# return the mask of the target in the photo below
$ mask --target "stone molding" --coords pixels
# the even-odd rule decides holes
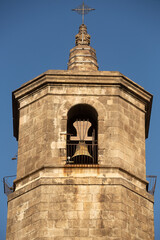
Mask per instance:
[[[14,136],[18,139],[19,112],[20,102],[23,98],[38,91],[40,91],[45,87],[43,86],[48,86],[48,90],[47,90],[46,94],[49,94],[49,87],[51,86],[64,85],[68,85],[69,87],[79,85],[86,87],[86,83],[89,87],[94,86],[99,87],[97,86],[104,87],[117,87],[125,92],[130,94],[136,99],[141,102],[145,104],[146,118],[146,138],[148,137],[150,118],[153,97],[150,93],[146,91],[140,86],[119,72],[100,71],[96,72],[78,72],[74,71],[52,70],[48,70],[48,71],[35,78],[24,84],[18,89],[12,93],[13,103],[13,118],[14,132]]]
[[[61,178],[55,177],[57,178],[51,177],[41,177],[38,179],[33,180],[35,181],[30,182],[26,185],[12,193],[8,196],[8,202],[32,190],[33,189],[43,185],[79,185],[77,186],[84,185],[110,185],[114,185],[118,186],[118,185],[122,186],[153,203],[154,203],[154,197],[150,194],[148,193],[144,190],[139,188],[133,184],[129,182],[125,179],[121,178],[109,178],[105,179],[104,177],[102,178],[88,177],[75,178],[77,177],[65,177]]]
[[[145,179],[141,179],[127,171],[123,169],[115,167],[109,167],[102,165],[91,165],[93,166],[87,165],[65,165],[64,167],[60,166],[45,166],[30,173],[24,177],[14,180],[14,184],[16,191],[8,196],[8,201],[9,201],[18,196],[25,193],[26,191],[30,191],[33,188],[37,187],[41,185],[121,185],[140,195],[141,195],[150,201],[154,203],[154,197],[146,191],[146,185],[149,183]],[[77,177],[77,172],[79,173]]]

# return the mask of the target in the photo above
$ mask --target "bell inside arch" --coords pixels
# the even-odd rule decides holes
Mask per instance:
[[[74,107],[70,114],[68,114],[67,127],[67,157],[66,164],[87,164],[85,165],[92,164],[97,164],[97,136],[97,119],[98,118],[94,119],[94,112],[92,116],[92,110],[91,110],[89,105],[81,104],[77,105],[76,104],[76,108]]]
[[[80,156],[88,157],[92,159],[94,158],[90,155],[90,154],[88,150],[88,146],[87,145],[84,141],[80,141],[76,147],[76,150],[73,156],[72,157],[73,161],[76,157],[82,157]]]

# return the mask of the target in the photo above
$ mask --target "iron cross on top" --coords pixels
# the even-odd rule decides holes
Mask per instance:
[[[72,9],[72,11],[76,11],[78,14],[82,15],[82,24],[84,24],[84,15],[88,13],[90,13],[88,12],[96,9],[92,8],[91,8],[84,4],[84,0],[83,3],[78,7],[74,9]]]

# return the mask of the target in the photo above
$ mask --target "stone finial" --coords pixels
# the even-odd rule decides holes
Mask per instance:
[[[79,28],[79,33],[77,34],[75,38],[75,42],[76,46],[79,45],[90,45],[90,36],[87,32],[87,28],[85,24],[81,24]]]
[[[87,28],[85,24],[81,24],[79,28],[79,32],[75,37],[75,44],[76,46],[70,50],[70,53],[68,65],[68,70],[85,71],[96,71],[98,70],[98,66],[97,61],[95,48],[94,50],[90,45],[90,36],[87,32]]]

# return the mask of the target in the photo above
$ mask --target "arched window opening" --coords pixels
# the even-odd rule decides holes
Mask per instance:
[[[68,113],[67,130],[67,164],[98,164],[98,145],[97,141],[98,131],[98,125],[97,121],[98,115],[95,109],[91,106],[87,104],[79,104],[74,106],[70,109]]]

